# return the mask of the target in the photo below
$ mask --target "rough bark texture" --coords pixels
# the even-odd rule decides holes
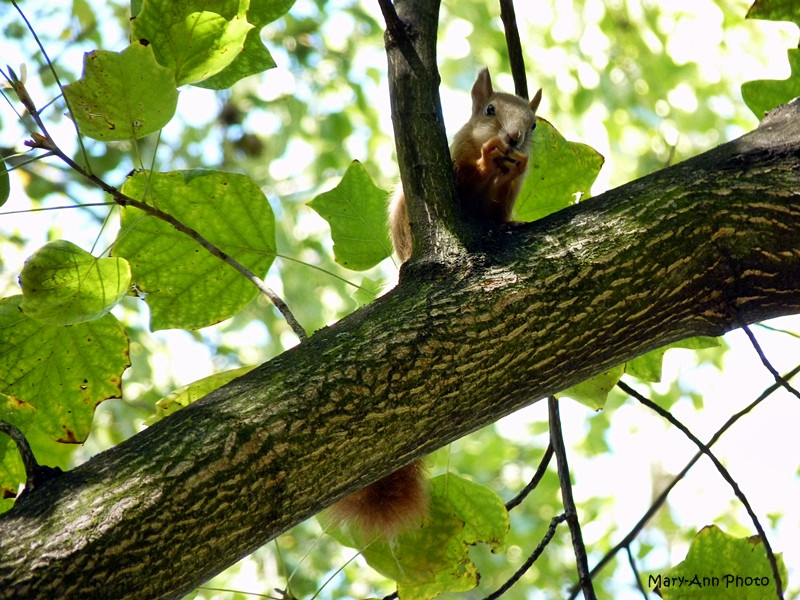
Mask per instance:
[[[415,158],[410,145],[415,129],[398,127],[398,139],[407,154],[406,180],[417,182],[407,198],[435,233],[419,237],[427,253],[403,267],[401,284],[390,293],[259,368],[77,468],[41,486],[0,518],[0,598],[178,598],[264,543],[352,491],[437,448],[542,397],[658,346],[692,335],[717,335],[742,324],[800,311],[800,111],[796,103],[775,113],[755,132],[698,157],[511,232],[496,232],[478,240],[458,236],[471,252],[465,255],[436,219],[452,220],[446,206],[453,179],[438,157],[447,145],[438,138]],[[409,20],[430,18],[421,0],[418,11],[401,12],[422,65],[431,70],[432,43],[420,44],[420,32],[435,39],[435,27],[416,28]],[[436,95],[404,94],[400,107],[437,127]],[[417,200],[428,187],[431,215]]]
[[[759,130],[689,161],[647,177],[511,233],[499,232],[445,276],[431,278],[427,268],[410,265],[397,289],[242,378],[40,488],[0,519],[0,598],[176,598],[277,535],[347,493],[417,457],[489,423],[545,395],[556,392],[606,368],[664,344],[691,335],[717,335],[740,325],[800,310],[800,112],[797,102],[771,116]]]

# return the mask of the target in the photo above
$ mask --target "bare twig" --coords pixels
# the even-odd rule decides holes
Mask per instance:
[[[535,489],[545,474],[550,461],[553,455],[553,446],[551,442],[546,449],[544,454],[541,459],[536,471],[530,482],[513,498],[506,503],[506,509],[509,511],[521,503],[533,489]]]
[[[513,0],[500,0],[501,16],[504,26],[508,53],[511,70],[515,85],[515,94],[523,98],[528,99],[528,91],[524,60],[516,18]]]
[[[580,585],[586,600],[595,600],[596,596],[593,589],[587,558],[585,546],[582,539],[582,535],[572,492],[569,469],[562,434],[559,411],[558,400],[553,396],[549,396],[548,401],[549,424],[551,440],[557,461],[558,471],[562,494],[562,498],[565,509],[566,519],[570,529]]]
[[[591,570],[592,578],[601,571],[613,558],[621,550],[627,548],[657,511],[664,503],[672,489],[680,482],[699,459],[704,455],[699,451],[670,482],[662,491],[644,514],[624,537],[621,541],[611,548]],[[766,389],[749,405],[733,415],[717,430],[707,444],[709,448],[715,444],[728,429],[781,387],[777,382]],[[788,380],[800,373],[800,365],[798,365],[783,377]],[[575,597],[574,593],[571,598]]]
[[[772,375],[777,383],[787,391],[799,399],[800,399],[800,393],[783,378],[766,357],[760,345],[751,330],[746,324],[741,327],[749,339],[764,366]]]
[[[623,382],[619,382],[618,386],[634,398],[667,420],[691,440],[699,448],[701,452],[709,458],[715,466],[720,474],[731,487],[733,491],[748,513],[763,543],[775,580],[777,599],[783,599],[782,591],[783,586],[776,559],[763,527],[748,501],[739,487],[728,471],[708,448],[685,426],[670,413],[642,395]]]
[[[57,467],[51,467],[44,465],[40,465],[37,461],[28,441],[22,431],[10,423],[0,420],[0,431],[8,435],[16,444],[25,468],[26,476],[25,488],[20,497],[25,494],[31,493],[37,486],[50,479],[62,473],[61,469]]]
[[[562,513],[552,519],[547,531],[533,552],[518,570],[497,590],[485,598],[485,600],[495,600],[500,597],[514,585],[530,568],[535,562],[549,543],[555,534],[558,525],[562,522],[567,519],[566,513]]]
[[[635,579],[638,588],[642,594],[643,598],[647,600],[647,593],[642,584],[641,581],[637,566],[636,567],[635,559],[629,545],[625,547],[625,548],[629,563]]]
[[[211,254],[235,269],[258,288],[273,304],[283,316],[301,342],[307,339],[306,333],[284,301],[260,278],[234,258],[203,237],[200,233],[184,224],[168,213],[146,203],[126,195],[77,163],[62,151],[47,132],[35,107],[25,105],[34,117],[43,133],[33,133],[32,140],[24,142],[28,147],[44,149],[60,159],[94,185],[109,194],[118,205],[134,207],[167,223],[199,244]]]

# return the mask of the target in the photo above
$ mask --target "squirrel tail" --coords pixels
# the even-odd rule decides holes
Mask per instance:
[[[346,497],[331,507],[331,515],[337,522],[350,527],[368,539],[386,539],[393,540],[400,533],[412,527],[420,525],[428,514],[430,501],[429,494],[429,485],[426,468],[422,460],[417,460],[395,472]]]

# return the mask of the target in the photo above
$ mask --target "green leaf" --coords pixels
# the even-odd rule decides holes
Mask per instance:
[[[532,143],[529,159],[529,169],[515,206],[515,219],[519,221],[534,221],[589,197],[591,188],[604,162],[604,158],[596,150],[585,144],[566,141],[556,129],[545,119],[537,118],[537,126],[533,134]]]
[[[249,8],[247,12],[248,21],[259,28],[276,20],[286,14],[294,4],[296,0],[251,0]]]
[[[107,141],[139,138],[159,130],[170,121],[175,112],[178,96],[173,70],[161,66],[156,62],[152,48],[134,43],[120,53],[103,50],[95,50],[84,55],[84,67],[81,79],[64,87],[64,93],[69,103],[72,114],[81,132],[97,140]]]
[[[70,326],[51,326],[30,318],[20,311],[22,296],[0,299],[0,393],[14,397],[19,406],[29,405],[35,408],[35,427],[54,440],[69,443],[82,443],[89,433],[96,405],[109,398],[121,398],[121,376],[130,363],[128,355],[128,339],[121,325],[113,315],[109,314],[99,319]]]
[[[362,306],[368,304],[376,299],[385,285],[385,281],[380,278],[374,279],[363,277],[360,285],[353,295],[353,296],[356,301],[358,306]]]
[[[648,575],[648,588],[658,587],[663,600],[716,600],[720,598],[728,598],[738,600],[758,600],[775,597],[775,582],[761,537],[736,538],[727,534],[714,525],[703,528],[695,535],[685,560],[661,575]],[[776,554],[779,572],[785,589],[787,582],[787,571],[781,554]]]
[[[0,206],[4,206],[10,195],[10,182],[7,168],[5,162],[4,157],[0,154]]]
[[[375,186],[362,164],[357,161],[353,161],[340,182],[334,189],[319,195],[308,204],[329,223],[334,244],[335,261],[350,270],[365,270],[374,266],[391,254],[391,243],[388,236],[387,221],[387,192]]]
[[[719,346],[720,342],[718,338],[701,336],[689,338],[661,347],[627,362],[625,366],[625,373],[643,381],[652,382],[660,382],[661,376],[663,358],[666,351],[673,348],[695,349],[702,349],[715,347]]]
[[[255,366],[242,367],[214,374],[179,388],[156,402],[156,415],[146,422],[148,426],[154,423],[201,398],[211,392],[221,387],[236,378],[252,370]]]
[[[20,282],[23,292],[22,311],[29,317],[50,325],[68,325],[97,319],[108,313],[126,294],[130,287],[131,272],[126,260],[119,258],[97,258],[70,242],[63,240],[57,240],[46,244],[27,260],[20,276]]]
[[[800,49],[788,49],[788,58],[791,70],[790,76],[784,80],[760,80],[747,82],[742,85],[742,96],[746,104],[759,120],[763,118],[767,112],[780,105],[787,103],[796,97],[800,96]]]
[[[248,31],[242,50],[236,57],[233,62],[218,73],[194,84],[198,87],[216,90],[226,89],[230,87],[242,78],[274,68],[276,64],[270,53],[261,40],[260,30],[255,28]]]
[[[257,295],[257,288],[235,269],[211,254],[197,242],[165,222],[134,208],[122,208],[120,232],[112,250],[113,255],[126,258],[130,263],[134,282],[151,309],[151,326],[153,330],[172,328],[196,329],[214,324],[234,315]],[[124,193],[167,212],[260,277],[264,276],[274,260],[276,250],[274,214],[266,198],[256,183],[244,175],[214,171],[196,170],[164,173],[140,172],[129,178],[121,189]]]
[[[778,21],[788,21],[800,26],[800,7],[796,0],[756,0],[747,11],[745,19],[758,19]]]
[[[431,480],[431,498],[430,517],[421,528],[403,533],[391,542],[368,540],[351,531],[345,531],[334,526],[325,514],[319,516],[327,532],[345,545],[359,549],[370,566],[385,576],[396,581],[400,599],[405,600],[426,600],[446,592],[463,592],[474,588],[478,582],[478,573],[468,554],[469,548],[478,543],[487,543],[495,553],[504,551],[509,524],[508,514],[502,501],[492,489],[451,474],[444,474]]]
[[[132,22],[133,39],[144,40],[152,46],[159,64],[174,69],[178,85],[199,82],[219,73],[233,62],[242,50],[249,30],[254,27],[246,20],[244,12],[248,3],[232,0],[210,3],[203,0],[145,0],[141,10]]]
[[[607,399],[609,393],[616,385],[625,371],[625,365],[623,364],[603,372],[568,389],[556,394],[557,397],[567,396],[594,410],[599,410],[605,407]]]

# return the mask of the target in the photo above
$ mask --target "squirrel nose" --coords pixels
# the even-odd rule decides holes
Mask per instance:
[[[514,147],[518,146],[524,137],[522,132],[518,130],[518,131],[507,132],[507,142],[510,146]]]

